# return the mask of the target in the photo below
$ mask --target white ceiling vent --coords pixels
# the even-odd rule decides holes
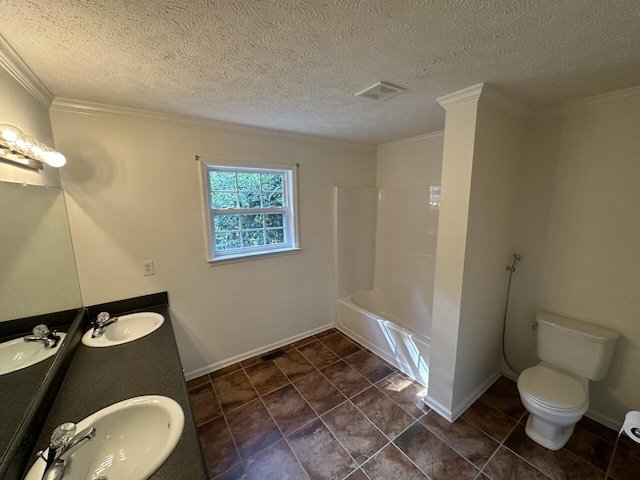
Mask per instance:
[[[354,96],[359,97],[369,98],[375,100],[386,100],[396,96],[404,92],[404,89],[385,82],[378,82],[372,86],[360,92]]]

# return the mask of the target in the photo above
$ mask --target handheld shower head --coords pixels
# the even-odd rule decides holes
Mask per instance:
[[[506,267],[506,270],[510,272],[514,272],[515,271],[515,267],[518,262],[521,261],[521,255],[513,253],[513,261],[511,265]]]

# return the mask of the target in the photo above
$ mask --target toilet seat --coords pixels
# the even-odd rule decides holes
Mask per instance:
[[[550,413],[555,412],[562,414],[578,413],[582,414],[588,409],[588,384],[586,380],[582,380],[544,364],[539,364],[523,371],[518,379],[518,389],[522,397],[540,409]]]

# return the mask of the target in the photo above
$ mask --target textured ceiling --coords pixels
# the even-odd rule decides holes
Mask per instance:
[[[278,1],[230,0],[0,0],[0,33],[55,96],[214,119],[373,144],[377,144],[443,129],[444,115],[434,98],[480,82],[490,83],[534,110],[566,101],[640,84],[640,2],[636,0],[601,1],[597,0],[407,0],[403,1],[325,0]],[[406,88],[408,92],[384,102],[354,98],[355,93],[381,80]]]

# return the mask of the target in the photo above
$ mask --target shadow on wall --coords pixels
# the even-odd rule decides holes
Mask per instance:
[[[534,147],[525,149],[525,158],[521,165],[520,182],[517,189],[516,208],[514,212],[514,250],[521,254],[524,260],[518,267],[518,271],[513,278],[507,325],[507,353],[510,363],[519,371],[537,364],[535,331],[531,327],[536,313],[540,308],[539,304],[545,269],[544,265],[547,249],[547,241],[550,225],[550,219],[556,187],[560,159],[562,148],[561,143],[562,119],[558,118],[537,124],[528,131],[525,143]]]
[[[590,409],[601,411],[608,409],[612,411],[628,411],[628,404],[622,402],[620,397],[616,397],[615,393],[621,390],[625,385],[625,366],[633,363],[633,355],[635,348],[632,340],[621,333],[617,341],[610,369],[604,380],[606,383],[606,388],[597,388],[604,382],[590,382],[590,389],[594,386],[599,390],[599,394],[596,398],[590,393]],[[615,418],[621,425],[623,418]]]

